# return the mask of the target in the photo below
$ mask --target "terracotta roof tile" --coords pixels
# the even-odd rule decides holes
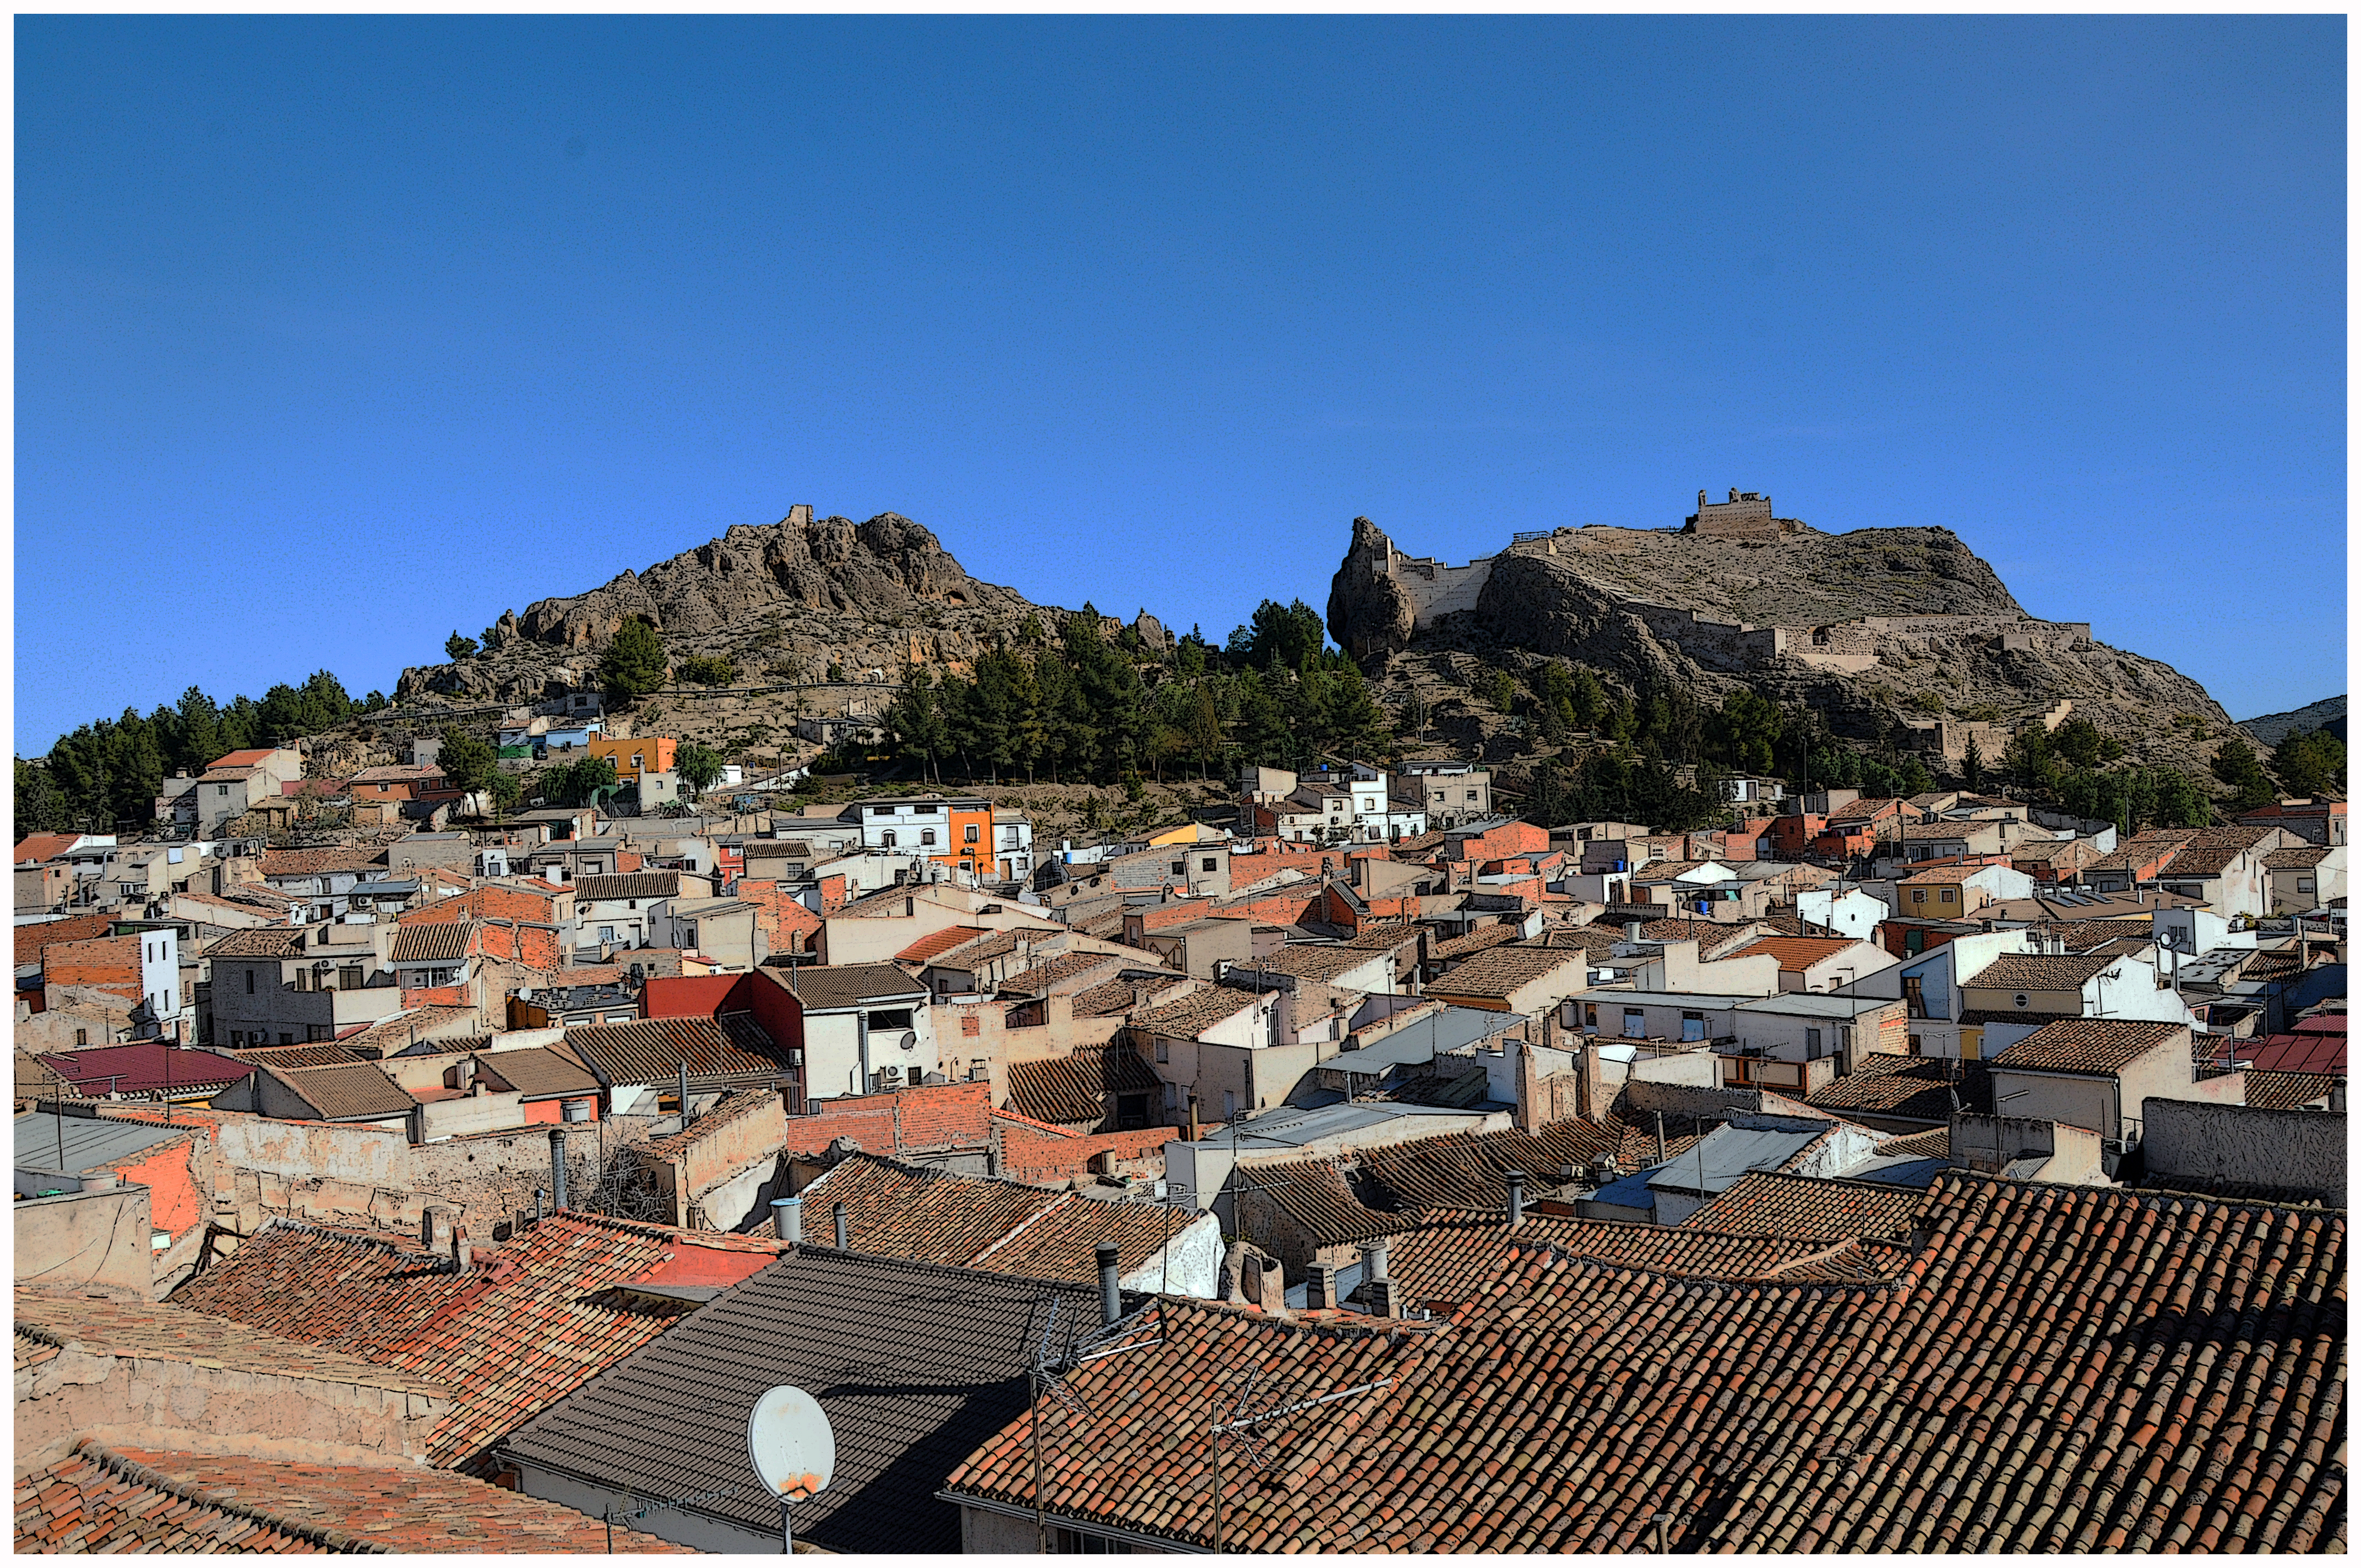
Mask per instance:
[[[462,920],[399,927],[390,947],[390,961],[396,963],[461,960],[472,953],[478,928],[477,922]]]
[[[588,1515],[460,1475],[404,1464],[342,1465],[115,1447],[85,1439],[71,1455],[16,1481],[16,1547],[27,1552],[596,1552],[606,1549],[606,1527]],[[625,1551],[675,1552],[690,1549],[631,1532]]]
[[[1612,1157],[1628,1172],[1657,1162],[1654,1136],[1611,1117],[1597,1120],[1569,1119],[1545,1124],[1536,1132],[1455,1133],[1363,1152],[1360,1171],[1383,1207],[1397,1212],[1426,1208],[1479,1211],[1506,1210],[1506,1171],[1525,1170],[1535,1190],[1557,1183],[1568,1169],[1581,1170],[1601,1157]],[[1697,1140],[1692,1135],[1668,1134],[1664,1147],[1668,1157],[1685,1151]]]
[[[1992,1058],[1994,1067],[2035,1069],[2067,1072],[2112,1073],[2179,1033],[2188,1033],[2188,1026],[2165,1021],[2078,1018],[2051,1022]]]
[[[895,955],[896,962],[919,965],[940,954],[985,934],[983,927],[952,926],[919,938]]]
[[[1948,1124],[1955,1107],[1967,1112],[1989,1114],[1993,1109],[1988,1062],[1912,1057],[1873,1050],[1855,1058],[1854,1071],[1839,1078],[1807,1098],[1812,1106],[1838,1112],[1861,1112]]]
[[[1650,1551],[1664,1514],[1665,1551],[1741,1552],[2309,1551],[2343,1545],[2344,1216],[1945,1174],[1922,1199],[1930,1238],[1892,1285],[1704,1281],[1565,1256],[1545,1245],[1518,1244],[1476,1300],[1433,1326],[1298,1314],[1290,1321],[1207,1303],[1160,1300],[1123,1353],[1089,1361],[1064,1379],[1080,1411],[1044,1418],[1039,1447],[1051,1519],[1211,1547],[1213,1523],[1204,1411],[1235,1401],[1250,1373],[1257,1406],[1344,1397],[1262,1426],[1257,1456],[1232,1446],[1224,1463],[1224,1547],[1232,1552]],[[1016,1510],[1033,1503],[1032,1427],[1020,1416],[951,1474],[950,1491]]]
[[[834,1204],[846,1204],[851,1250],[957,1267],[971,1267],[1047,1279],[1096,1282],[1093,1250],[1101,1239],[1117,1242],[1126,1272],[1143,1266],[1170,1238],[1199,1216],[1170,1205],[1107,1202],[996,1179],[957,1176],[861,1154],[850,1157],[805,1190],[807,1234],[829,1237]]]
[[[207,959],[221,958],[294,958],[305,949],[307,933],[299,928],[280,927],[262,927],[232,931],[203,948],[203,955]]]
[[[2301,1109],[2327,1098],[2342,1080],[2334,1075],[2279,1071],[2265,1069],[2249,1069],[2244,1076],[2245,1102],[2248,1107],[2268,1109]]]
[[[1989,966],[1960,982],[1967,988],[2036,991],[2079,991],[2086,982],[2120,961],[2117,955],[2077,954],[2004,954]]]
[[[670,899],[681,894],[681,873],[676,871],[636,872],[578,877],[573,884],[577,903],[584,905],[595,901]]]
[[[642,1020],[628,1024],[572,1025],[566,1029],[562,1043],[610,1086],[674,1082],[680,1063],[686,1062],[693,1087],[730,1080],[769,1083],[796,1074],[784,1053],[749,1016],[728,1013],[713,1018],[680,1017]]]
[[[1578,950],[1502,945],[1470,955],[1429,986],[1429,992],[1440,996],[1502,999],[1526,984],[1571,967],[1586,966],[1588,955]]]
[[[1045,1123],[1098,1122],[1111,1115],[1115,1108],[1110,1097],[1118,1094],[1160,1094],[1161,1083],[1127,1042],[1118,1041],[1102,1046],[1079,1047],[1064,1058],[1010,1064],[1007,1069],[1007,1104],[1013,1111]]]
[[[1907,1232],[1913,1215],[1925,1204],[1925,1194],[1916,1190],[1885,1184],[1811,1178],[1784,1172],[1751,1171],[1683,1223],[1686,1226],[1726,1234],[1833,1242],[1865,1238],[1893,1239]]]
[[[1762,938],[1724,956],[1735,959],[1767,955],[1774,957],[1782,971],[1800,971],[1838,954],[1853,945],[1850,938],[1777,936]]]
[[[321,849],[267,850],[261,860],[261,872],[266,878],[314,876],[326,873],[370,872],[386,868],[388,851],[381,849]]]
[[[454,1389],[455,1403],[430,1441],[430,1457],[438,1467],[467,1466],[503,1432],[668,1328],[687,1307],[615,1289],[688,1257],[733,1278],[744,1278],[778,1253],[779,1245],[763,1239],[684,1231],[567,1212],[546,1218],[508,1243],[481,1251],[467,1275],[442,1272],[441,1261],[377,1238],[277,1222],[173,1293],[172,1301],[283,1336],[426,1375]]]
[[[1259,993],[1221,985],[1202,988],[1176,1001],[1149,1006],[1135,1014],[1130,1020],[1134,1027],[1176,1038],[1191,1039],[1199,1037],[1204,1031],[1231,1019],[1260,1001]]]

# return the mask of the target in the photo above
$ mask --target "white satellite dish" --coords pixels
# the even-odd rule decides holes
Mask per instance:
[[[901,1035],[897,1043],[903,1051],[914,1051],[918,1041],[915,1031],[906,1031]]]
[[[806,1501],[820,1493],[831,1481],[836,1459],[832,1431],[824,1410],[807,1392],[788,1385],[771,1388],[758,1398],[749,1417],[747,1441],[752,1465],[769,1494],[785,1501]]]

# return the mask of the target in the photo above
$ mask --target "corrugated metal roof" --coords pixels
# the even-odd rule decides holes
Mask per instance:
[[[959,1461],[1027,1409],[1026,1378],[1053,1299],[1059,1302],[1053,1356],[1097,1330],[1094,1289],[807,1246],[729,1292],[521,1428],[500,1445],[505,1453],[597,1484],[650,1497],[679,1497],[730,1488],[732,1494],[689,1509],[775,1538],[778,1506],[746,1485],[744,1429],[755,1398],[780,1383],[809,1388],[828,1413],[839,1463],[829,1489],[794,1512],[797,1538],[829,1551],[861,1552],[956,1552],[961,1542],[958,1508],[934,1497]]]
[[[190,1137],[193,1129],[130,1122],[32,1113],[15,1117],[16,1164],[22,1168],[75,1174],[127,1160],[140,1152],[177,1137]],[[63,1130],[64,1155],[61,1166],[59,1152],[60,1123]]]
[[[1714,1130],[1686,1153],[1648,1172],[1650,1190],[1718,1194],[1728,1190],[1751,1171],[1777,1171],[1823,1133],[1723,1126]]]

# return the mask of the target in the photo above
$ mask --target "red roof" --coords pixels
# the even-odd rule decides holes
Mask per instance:
[[[983,927],[953,926],[918,939],[895,955],[896,961],[921,965],[940,953],[987,934]]]
[[[2291,1027],[2292,1033],[2333,1035],[2341,1038],[2346,1032],[2346,1014],[2343,1013],[2323,1013],[2298,1020]]]
[[[2345,1076],[2345,1038],[2341,1035],[2310,1034],[2280,1034],[2269,1036],[2251,1057],[2251,1066],[2262,1070]]]
[[[66,853],[77,841],[80,835],[61,833],[38,833],[29,835],[16,843],[13,861],[18,865],[47,861]]]
[[[168,1080],[174,1090],[228,1084],[247,1078],[256,1070],[252,1065],[206,1050],[169,1047],[162,1042],[151,1041],[44,1055],[40,1061],[84,1092],[94,1096],[113,1092],[135,1094],[165,1088]]]

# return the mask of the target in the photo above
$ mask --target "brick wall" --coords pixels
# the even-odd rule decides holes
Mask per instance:
[[[1183,1135],[1169,1127],[1062,1136],[1044,1127],[1002,1116],[994,1119],[1000,1149],[997,1174],[1029,1182],[1054,1183],[1097,1170],[1108,1173],[1160,1179],[1165,1173],[1164,1145]]]

